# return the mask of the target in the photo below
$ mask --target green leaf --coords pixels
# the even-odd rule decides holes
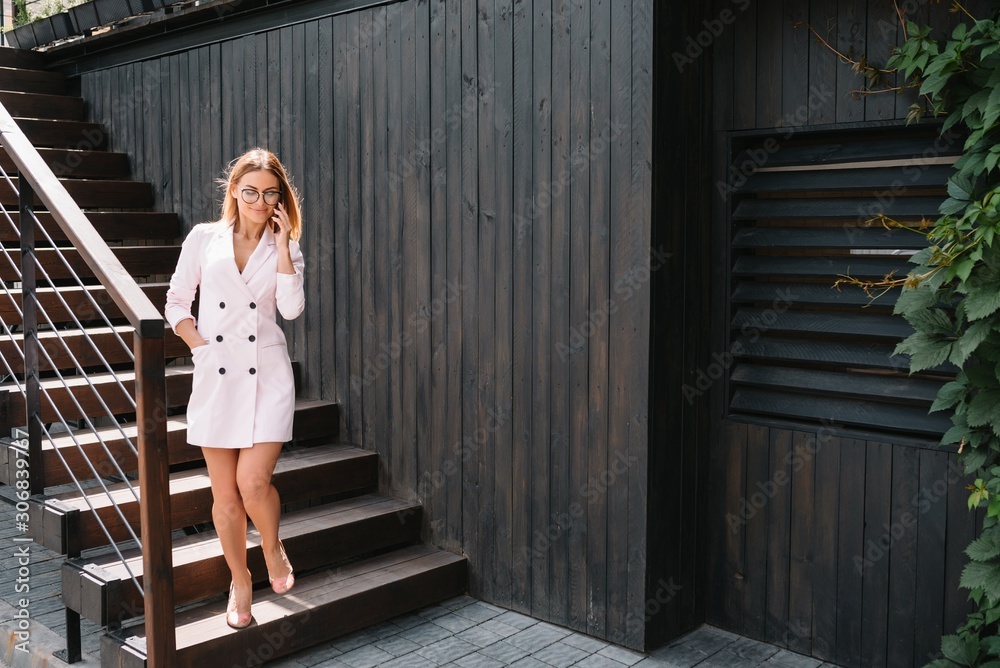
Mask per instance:
[[[988,425],[996,421],[1000,420],[1000,390],[994,389],[990,390],[981,390],[969,403],[966,418],[969,426],[976,427]]]
[[[922,309],[928,309],[934,306],[938,300],[936,293],[925,285],[921,284],[914,288],[906,288],[902,290],[897,300],[894,310],[894,314],[907,314],[915,312]]]
[[[976,449],[969,447],[967,450],[963,451],[965,470],[967,474],[973,474],[983,466],[989,454],[983,449]],[[974,503],[970,502],[970,508],[978,504],[978,497]]]
[[[951,381],[943,386],[939,391],[929,411],[934,412],[951,408],[961,401],[965,396],[968,388],[963,384],[956,381]]]
[[[940,365],[947,361],[952,351],[952,343],[934,335],[918,331],[897,345],[894,351],[895,355],[910,355],[909,361],[910,373],[913,373]]]
[[[966,315],[970,321],[975,321],[995,313],[1000,307],[1000,283],[993,283],[986,285],[976,286],[976,289],[970,291],[965,300],[965,307]]]
[[[958,341],[956,347],[960,352],[959,360],[953,360],[957,365],[962,365],[975,350],[983,343],[993,330],[992,323],[988,320],[979,320],[970,326]]]
[[[932,333],[943,335],[950,335],[955,331],[955,326],[949,314],[942,309],[938,308],[929,308],[904,314],[905,319],[919,332]]]
[[[970,589],[981,588],[989,601],[994,602],[1000,600],[1000,564],[992,562],[988,563],[970,562],[963,570],[960,580],[960,586]]]
[[[954,425],[948,429],[942,437],[940,443],[942,445],[954,445],[960,443],[967,438],[968,432],[968,427],[961,425]]]
[[[953,635],[943,637],[941,648],[943,655],[960,666],[974,666],[977,660],[979,653],[979,646],[978,639],[973,636],[965,638]]]
[[[1000,536],[998,536],[997,531],[994,530],[971,542],[964,552],[974,561],[979,562],[986,562],[994,559],[1000,555]]]
[[[938,210],[941,215],[954,215],[964,211],[969,201],[952,198],[946,199],[940,206]]]
[[[972,199],[973,187],[972,183],[966,178],[959,176],[953,176],[948,180],[947,190],[949,196],[956,199],[968,201]]]

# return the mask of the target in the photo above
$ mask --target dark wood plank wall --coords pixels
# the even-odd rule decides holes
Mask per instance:
[[[723,628],[844,666],[922,666],[938,653],[941,633],[951,633],[967,608],[966,595],[955,587],[955,567],[965,561],[962,552],[976,532],[975,515],[965,510],[968,484],[954,453],[837,436],[828,428],[815,431],[726,422],[712,456],[724,472],[715,509],[718,522],[708,621]]]
[[[427,540],[470,556],[472,593],[492,602],[632,647],[644,646],[643,610],[646,584],[647,423],[650,299],[652,76],[652,0],[465,0],[409,0],[288,26],[83,74],[80,83],[94,120],[107,124],[113,147],[132,156],[136,178],[152,180],[161,208],[177,211],[188,226],[218,215],[217,179],[225,162],[252,145],[266,146],[283,158],[304,198],[307,313],[287,327],[292,355],[301,360],[306,394],[340,401],[347,437],[381,455],[381,480],[387,490],[424,501]]]
[[[938,653],[940,634],[953,632],[968,609],[966,594],[957,585],[966,546],[976,532],[976,517],[966,510],[966,483],[954,453],[819,430],[815,427],[740,423],[726,420],[724,383],[718,382],[704,401],[712,416],[707,486],[710,519],[708,523],[708,621],[724,628],[846,666],[921,666]],[[748,3],[719,0],[713,7],[716,18],[728,8],[737,18],[713,43],[714,181],[726,183],[726,131],[905,119],[913,94],[854,96],[860,79],[806,29],[810,24],[833,46],[854,58],[865,52],[873,64],[883,64],[893,46],[904,40],[892,3],[873,0],[764,0]],[[717,196],[712,203],[713,272],[710,347],[718,352],[726,350],[727,229],[725,199]],[[945,6],[922,1],[902,3],[917,21],[931,21],[940,33],[949,32],[956,19]],[[983,11],[988,3],[974,3],[973,12]]]

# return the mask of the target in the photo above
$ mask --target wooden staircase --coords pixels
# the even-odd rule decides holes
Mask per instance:
[[[297,576],[292,592],[281,597],[271,593],[257,535],[252,527],[247,538],[249,563],[256,585],[252,627],[237,632],[225,626],[224,615],[229,576],[211,521],[211,491],[199,448],[187,445],[184,408],[190,392],[192,373],[187,346],[168,329],[164,339],[167,402],[173,571],[177,651],[175,666],[254,665],[465,592],[467,579],[465,558],[420,545],[421,506],[377,493],[377,454],[339,443],[339,413],[335,403],[299,397],[296,404],[293,442],[280,457],[273,479],[285,505],[280,534]],[[97,372],[87,378],[76,375],[76,364],[97,370],[104,365],[81,331],[42,331],[39,337],[52,359],[40,359],[41,383],[55,407],[42,399],[43,422],[72,421],[105,414],[102,403],[114,414],[117,425],[106,419],[95,433],[61,434],[43,445],[42,462],[30,462],[44,471],[46,494],[31,504],[31,536],[43,546],[69,556],[62,570],[62,599],[66,608],[109,629],[101,644],[102,666],[146,666],[142,597],[131,576],[143,583],[143,564],[125,523],[139,534],[139,504],[117,471],[124,471],[135,488],[136,458],[124,439],[135,435],[135,369],[118,336],[131,348],[133,330],[74,249],[64,248],[68,263],[87,283],[86,287],[62,285],[71,272],[40,238],[37,254],[53,281],[38,288],[39,301],[59,329],[76,314],[115,373]],[[40,55],[0,48],[0,100],[153,304],[164,304],[168,278],[179,254],[180,224],[175,214],[148,211],[154,202],[151,184],[131,181],[128,156],[108,151],[104,128],[85,119],[85,101],[67,94],[61,75],[45,71]],[[0,414],[5,407],[5,430],[27,422],[25,399],[12,382],[0,383]],[[25,456],[18,443],[0,443],[0,483],[15,484],[16,458]],[[0,293],[0,315],[7,324],[17,323],[21,296]],[[0,354],[18,369],[20,333],[0,339]],[[12,226],[0,219],[0,241],[16,258],[19,238]],[[36,214],[57,245],[66,246],[66,238],[48,213]],[[0,179],[0,204],[16,212],[18,195]],[[17,169],[5,151],[0,151],[0,167],[13,176]],[[97,317],[86,292],[101,305],[112,326]],[[124,561],[110,548],[106,533],[123,544]],[[0,265],[0,280],[18,281],[15,270]],[[87,486],[98,473],[107,489]],[[68,485],[74,478],[84,482],[85,493]],[[54,366],[68,378],[66,385],[52,375]],[[77,361],[55,339],[59,334]]]

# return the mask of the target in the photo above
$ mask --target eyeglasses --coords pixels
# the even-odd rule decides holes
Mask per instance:
[[[281,191],[271,190],[261,193],[253,188],[245,188],[240,191],[242,200],[248,204],[255,204],[263,193],[264,204],[270,206],[274,206],[280,201],[281,195]]]

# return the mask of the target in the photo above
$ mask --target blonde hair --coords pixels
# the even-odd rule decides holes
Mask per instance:
[[[278,179],[282,195],[281,201],[290,222],[290,238],[297,241],[300,237],[302,224],[298,193],[290,181],[284,167],[274,154],[262,148],[253,148],[235,159],[228,165],[223,179],[219,182],[224,191],[222,211],[220,221],[233,226],[238,220],[238,204],[231,191],[245,174],[256,171],[268,171]]]

